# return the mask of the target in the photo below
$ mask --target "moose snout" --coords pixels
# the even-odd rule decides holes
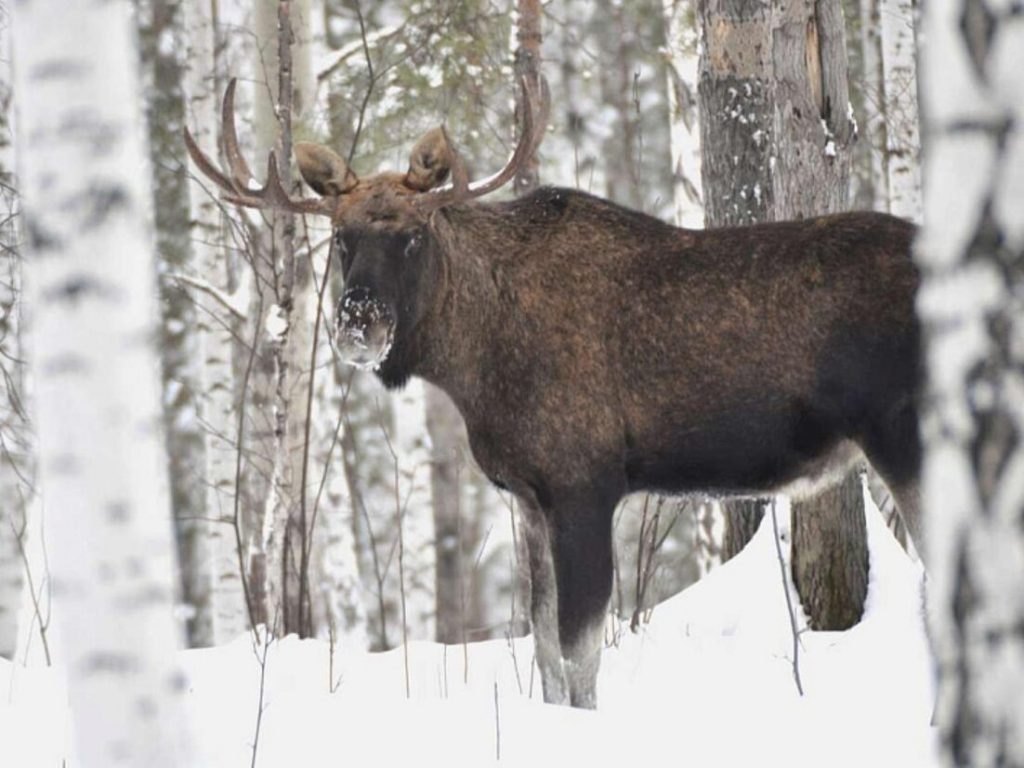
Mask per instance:
[[[395,325],[394,317],[387,305],[378,299],[366,288],[356,287],[346,291],[338,305],[337,322],[338,350],[343,362],[364,369],[377,369],[386,358],[393,344]]]

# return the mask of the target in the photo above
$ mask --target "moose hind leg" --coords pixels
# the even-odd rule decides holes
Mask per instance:
[[[611,505],[601,505],[595,508],[560,511],[555,526],[555,568],[557,573],[559,634],[572,707],[596,709],[596,685],[602,647],[604,620],[611,594],[613,577],[612,554]]]
[[[922,451],[918,429],[917,415],[913,406],[907,404],[902,407],[875,419],[867,431],[862,446],[869,461],[885,482],[893,495],[902,520],[919,554],[925,560],[925,547],[919,483],[922,459]]]
[[[563,666],[558,627],[558,599],[548,524],[541,512],[522,504],[523,512],[520,518],[527,545],[531,582],[531,624],[534,642],[536,662],[540,671],[544,702],[556,704],[569,705],[569,691]]]

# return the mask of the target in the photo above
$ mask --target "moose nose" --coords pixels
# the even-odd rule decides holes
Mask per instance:
[[[367,288],[355,287],[345,292],[338,306],[338,326],[344,328],[365,328],[384,319],[384,309]]]
[[[342,360],[360,368],[376,369],[387,356],[392,346],[395,330],[394,316],[387,306],[365,288],[354,287],[346,291],[339,303],[337,320],[338,348]]]

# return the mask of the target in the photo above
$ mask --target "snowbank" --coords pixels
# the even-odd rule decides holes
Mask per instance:
[[[409,695],[403,649],[373,654],[336,649],[333,662],[326,643],[286,638],[267,647],[257,766],[393,765],[443,762],[450,766],[471,766],[500,759],[511,764],[635,764],[640,760],[709,766],[784,764],[788,766],[938,765],[934,733],[931,727],[932,681],[922,614],[921,569],[906,557],[873,509],[867,517],[871,572],[865,619],[847,632],[803,632],[799,660],[805,695],[798,696],[792,673],[792,641],[769,518],[744,552],[686,591],[658,606],[649,624],[634,635],[624,626],[610,629],[599,682],[599,712],[584,712],[542,704],[530,638],[452,646],[417,642],[408,647]],[[193,765],[220,768],[250,765],[260,697],[262,647],[247,636],[223,647],[181,653],[196,754]],[[57,671],[16,667],[0,660],[0,689],[9,693],[0,704],[0,764],[19,768],[58,767],[69,742],[66,704]]]

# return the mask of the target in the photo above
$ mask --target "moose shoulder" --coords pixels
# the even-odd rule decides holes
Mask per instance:
[[[524,513],[533,591],[531,614],[545,700],[594,707],[604,616],[612,586],[611,516],[620,497],[634,490],[760,493],[821,477],[863,452],[892,488],[912,534],[917,534],[917,481],[920,459],[914,398],[919,374],[918,332],[913,303],[918,277],[909,256],[913,225],[883,214],[850,213],[802,221],[703,231],[683,230],[584,193],[548,187],[517,201],[487,204],[475,200],[510,180],[517,164],[537,146],[536,124],[543,125],[547,94],[529,90],[520,142],[508,165],[488,180],[470,185],[461,160],[442,128],[427,135],[414,149],[408,172],[357,178],[331,150],[314,144],[296,148],[301,172],[322,200],[291,200],[272,171],[265,189],[249,189],[240,173],[225,176],[195,150],[195,161],[241,205],[279,206],[331,216],[346,286],[338,310],[338,348],[351,363],[374,369],[388,387],[420,375],[448,392],[465,419],[473,454],[488,476],[517,495]],[[237,166],[237,146],[225,154]]]

